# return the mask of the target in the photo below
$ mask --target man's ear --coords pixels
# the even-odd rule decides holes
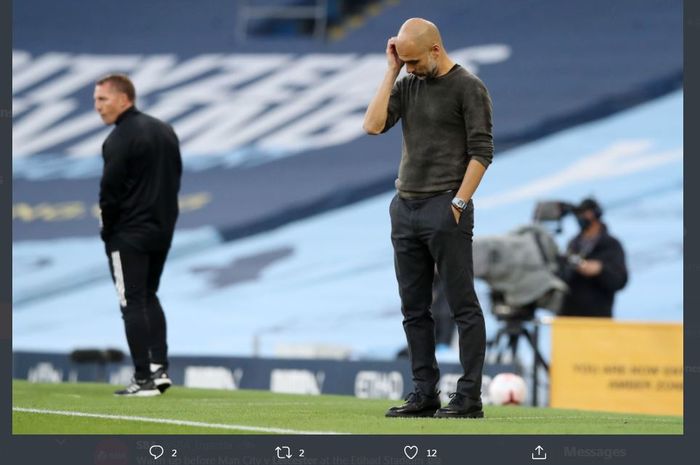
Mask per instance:
[[[131,105],[131,103],[129,100],[128,96],[124,93],[121,93],[120,91],[119,95],[120,103],[123,107],[127,107]]]

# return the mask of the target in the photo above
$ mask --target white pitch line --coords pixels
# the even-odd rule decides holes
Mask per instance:
[[[511,421],[526,420],[592,420],[599,421],[597,420],[610,421],[634,421],[664,423],[676,423],[678,420],[674,419],[655,418],[633,417],[598,417],[576,416],[524,416],[502,417],[495,417],[487,416],[478,420],[488,420],[498,421],[503,420]],[[682,416],[678,418],[682,421]]]
[[[347,434],[328,431],[307,431],[267,427],[260,427],[243,425],[210,423],[182,420],[165,419],[133,416],[114,415],[67,411],[36,409],[31,408],[13,407],[13,411],[20,412],[42,414],[82,417],[114,420],[144,422],[174,425],[230,430],[247,431],[259,433],[291,434],[310,435],[326,435]]]

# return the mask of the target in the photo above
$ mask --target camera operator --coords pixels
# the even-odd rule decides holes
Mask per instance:
[[[569,292],[563,303],[561,315],[568,316],[612,317],[614,294],[625,286],[628,278],[624,251],[619,241],[608,233],[606,225],[601,222],[602,210],[599,204],[592,198],[586,198],[574,210],[581,232],[568,243],[565,270],[562,277],[569,287]]]

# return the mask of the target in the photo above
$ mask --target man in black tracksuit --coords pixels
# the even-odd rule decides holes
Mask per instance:
[[[581,230],[579,234],[570,241],[567,251],[569,265],[564,277],[570,289],[563,304],[561,314],[568,316],[612,317],[614,294],[625,286],[628,278],[624,251],[619,241],[608,233],[606,225],[601,222],[602,208],[595,200],[590,198],[582,201],[575,211]]]
[[[182,170],[182,164],[178,138],[170,126],[155,118],[140,112],[134,107],[135,91],[130,79],[123,75],[109,75],[97,82],[94,95],[95,107],[106,125],[116,125],[102,146],[104,166],[100,187],[99,202],[101,213],[101,236],[105,244],[112,276],[118,295],[130,351],[135,368],[134,380],[130,385],[114,394],[125,396],[154,396],[163,392],[172,384],[166,371],[168,366],[165,316],[157,296],[160,278],[172,240],[178,213],[178,195]]]

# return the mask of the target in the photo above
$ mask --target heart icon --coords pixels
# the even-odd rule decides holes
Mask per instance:
[[[412,446],[405,446],[404,449],[404,453],[408,459],[413,460],[416,456],[418,452],[418,447],[414,445]]]

